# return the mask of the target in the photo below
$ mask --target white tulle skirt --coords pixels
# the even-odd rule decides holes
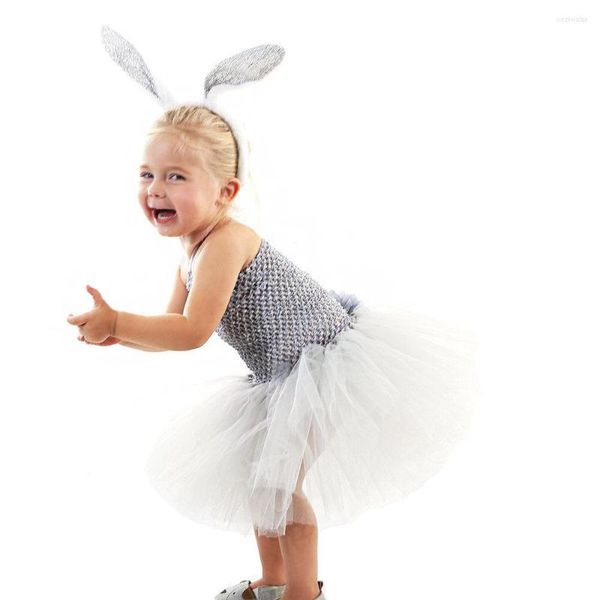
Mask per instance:
[[[414,491],[439,471],[456,445],[466,435],[478,404],[477,358],[479,353],[477,339],[469,332],[430,317],[399,308],[375,310],[361,302],[354,310],[354,326],[343,331],[327,347],[315,344],[306,347],[289,374],[265,383],[251,384],[246,376],[219,377],[220,387],[168,420],[146,462],[146,473],[159,494],[181,514],[197,522],[247,535],[255,529],[262,535],[283,535],[289,523],[310,523],[322,528],[349,522],[365,511],[389,504]]]

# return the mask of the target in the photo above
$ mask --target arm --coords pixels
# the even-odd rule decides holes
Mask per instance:
[[[195,263],[192,286],[185,300],[181,288],[186,289],[181,280],[175,283],[180,287],[177,297],[179,304],[176,308],[180,308],[183,302],[183,313],[173,312],[157,316],[145,316],[124,312],[118,312],[115,328],[113,335],[124,341],[147,347],[172,350],[186,350],[200,347],[208,340],[218,325],[228,305],[240,271],[247,258],[247,248],[237,229],[226,228],[212,234],[203,244]]]
[[[171,296],[166,309],[166,313],[173,313],[182,314],[183,312],[188,293],[181,276],[181,265],[179,265],[176,274]],[[167,348],[160,348],[141,344],[123,340],[119,340],[119,343],[123,346],[140,350],[152,352],[158,352],[165,351]]]
[[[116,323],[113,335],[123,341],[147,347],[149,346],[161,350],[188,350],[195,347],[195,338],[191,323],[185,315],[170,313],[162,315],[152,316],[140,315],[123,311],[118,311]]]
[[[164,351],[164,349],[149,347],[151,346],[145,346],[124,341],[121,340],[119,343],[120,345],[145,351],[149,351],[156,352]]]

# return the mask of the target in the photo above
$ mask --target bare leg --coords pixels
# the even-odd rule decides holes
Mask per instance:
[[[318,534],[316,516],[306,496],[302,490],[302,485],[304,478],[304,469],[302,465],[299,479],[292,498],[294,517],[302,522],[287,523],[285,535],[278,537],[287,575],[287,586],[281,600],[314,600],[320,592],[317,582],[317,556]]]
[[[266,585],[284,585],[286,581],[285,567],[278,537],[266,536],[259,535],[256,527],[254,530],[262,567],[262,577],[251,583],[250,587],[254,589],[259,586]]]

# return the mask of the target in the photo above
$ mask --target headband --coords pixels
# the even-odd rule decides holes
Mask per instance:
[[[286,51],[279,45],[267,44],[250,48],[222,60],[209,72],[204,81],[204,95],[195,104],[205,107],[223,118],[230,127],[238,148],[238,163],[236,176],[243,186],[247,181],[249,172],[249,159],[250,147],[240,120],[236,119],[225,111],[214,94],[209,96],[210,92],[219,85],[237,85],[261,79],[278,65],[283,59]],[[132,44],[105,24],[101,31],[104,47],[113,60],[124,69],[126,73],[146,89],[165,111],[183,105],[174,100],[169,92],[151,73],[141,55]]]

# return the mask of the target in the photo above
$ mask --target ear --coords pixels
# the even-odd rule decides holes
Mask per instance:
[[[224,59],[215,66],[206,77],[204,86],[205,96],[215,86],[224,84],[237,85],[247,82],[261,79],[278,65],[284,59],[285,51],[281,46],[270,44],[265,44],[248,49]]]
[[[222,188],[220,198],[221,202],[228,204],[234,200],[239,191],[241,187],[241,181],[237,178],[231,178]]]
[[[171,105],[173,100],[168,91],[155,80],[141,55],[132,44],[108,26],[104,25],[101,30],[102,41],[106,50],[113,60],[124,69],[126,73],[145,88],[164,107]]]

